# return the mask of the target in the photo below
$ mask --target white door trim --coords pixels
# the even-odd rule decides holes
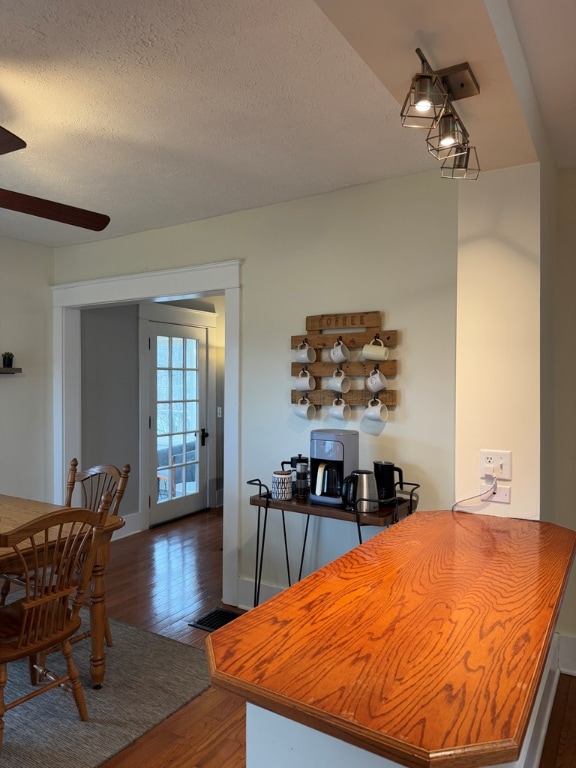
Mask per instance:
[[[224,473],[223,603],[238,605],[239,498],[240,468],[240,264],[239,260],[183,268],[106,278],[52,287],[53,306],[54,456],[54,487],[56,500],[62,499],[65,472],[71,455],[81,459],[80,309],[100,305],[133,302],[160,298],[173,300],[198,297],[211,293],[225,293],[225,340],[226,358],[224,390],[225,421],[224,428]]]

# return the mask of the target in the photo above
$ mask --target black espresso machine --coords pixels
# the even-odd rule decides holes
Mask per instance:
[[[359,458],[359,432],[355,430],[316,429],[311,431],[310,450],[310,502],[335,506],[344,506],[342,495],[342,487],[344,479],[357,469]]]

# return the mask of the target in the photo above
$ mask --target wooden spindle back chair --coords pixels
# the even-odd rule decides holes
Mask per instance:
[[[111,515],[118,515],[119,510],[127,485],[131,468],[129,464],[124,465],[122,470],[113,465],[97,465],[85,470],[78,470],[78,460],[74,457],[70,463],[66,487],[67,489],[65,505],[71,507],[75,490],[79,489],[79,502],[81,506],[93,510],[97,510],[104,493],[110,493],[112,498],[109,513]],[[106,615],[105,622],[105,636],[106,644],[110,647],[113,643],[109,620]],[[91,636],[91,630],[87,630],[77,634],[72,640],[73,643]],[[105,541],[106,546],[110,545],[111,533]]]
[[[78,470],[78,460],[74,457],[70,463],[66,487],[66,495],[65,506],[72,506],[75,489],[80,489],[80,497],[77,501],[77,506],[93,510],[97,510],[105,492],[110,492],[112,499],[109,515],[117,515],[125,492],[131,468],[127,463],[121,470],[113,465],[97,465],[85,470]]]
[[[98,465],[85,470],[78,470],[78,460],[74,457],[70,463],[66,486],[66,497],[64,505],[68,507],[72,507],[75,489],[79,489],[76,507],[97,511],[105,494],[109,493],[111,497],[109,515],[117,515],[125,492],[131,468],[129,464],[124,465],[122,471],[113,465]],[[9,574],[5,573],[0,575],[3,581],[0,591],[0,606],[5,604],[8,595],[12,584],[22,584],[22,579],[19,573]],[[108,645],[113,645],[108,621],[106,621],[106,640]],[[82,637],[87,637],[91,633],[85,632]]]
[[[13,549],[13,560],[22,576],[22,595],[9,604],[0,607],[0,747],[2,742],[5,712],[57,686],[66,687],[72,692],[81,720],[88,720],[88,715],[84,695],[77,668],[72,657],[71,639],[79,629],[81,621],[77,608],[81,604],[91,575],[96,547],[100,544],[103,528],[110,505],[110,495],[106,494],[97,512],[84,509],[71,508],[48,513],[8,534],[7,545]],[[42,683],[9,702],[5,702],[4,691],[7,680],[9,663],[26,657],[29,661],[31,683],[37,683],[39,670]],[[35,667],[38,658],[48,650],[58,647],[66,660],[66,672],[60,675]]]

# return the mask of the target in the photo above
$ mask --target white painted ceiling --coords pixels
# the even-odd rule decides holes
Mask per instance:
[[[438,164],[425,150],[425,133],[400,127],[399,106],[420,63],[413,49],[420,46],[435,69],[469,61],[480,84],[481,95],[457,103],[485,170],[538,160],[531,123],[530,75],[552,152],[559,167],[576,167],[576,151],[572,137],[576,123],[576,0],[439,0],[227,0],[11,0],[0,6],[0,124],[28,142],[25,149],[0,157],[0,187],[111,215],[110,226],[98,233],[0,209],[0,236],[55,246],[95,241],[210,217],[430,169]],[[509,8],[516,28],[505,25]]]

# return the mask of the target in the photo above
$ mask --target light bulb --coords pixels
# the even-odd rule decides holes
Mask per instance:
[[[432,108],[432,103],[429,99],[421,98],[415,105],[415,109],[419,112],[427,112]]]
[[[439,144],[443,147],[449,147],[455,144],[458,131],[458,126],[457,122],[452,114],[446,114],[440,119],[439,130]]]

